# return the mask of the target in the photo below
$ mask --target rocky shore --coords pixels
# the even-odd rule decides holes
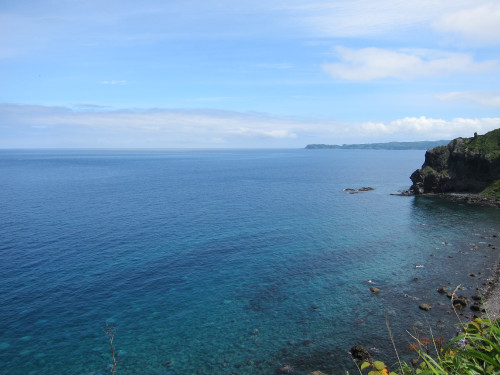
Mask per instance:
[[[496,319],[500,318],[500,285],[499,281],[500,275],[500,270],[498,267],[496,273],[492,286],[487,290],[484,296],[484,307],[486,311],[485,316],[491,319]]]
[[[441,195],[445,197],[454,200],[477,205],[487,206],[500,208],[500,198],[495,197],[491,197],[478,194],[468,193],[446,193]]]
[[[409,190],[400,195],[438,195],[455,201],[478,205],[500,208],[500,128],[483,135],[474,134],[472,138],[459,138],[452,140],[447,146],[441,146],[428,150],[425,155],[425,160],[421,168],[417,170],[411,175],[412,185]],[[500,318],[500,270],[497,266],[496,274],[488,289],[482,297],[487,314],[492,318]]]

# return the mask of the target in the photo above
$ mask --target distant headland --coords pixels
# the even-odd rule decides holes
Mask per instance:
[[[380,143],[358,144],[329,145],[325,144],[310,144],[305,147],[307,149],[363,149],[386,150],[428,150],[440,146],[447,145],[451,140],[439,140],[437,141],[428,141],[406,142],[394,142]]]

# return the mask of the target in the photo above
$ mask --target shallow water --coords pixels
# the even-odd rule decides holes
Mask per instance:
[[[408,331],[416,322],[447,338],[453,336],[457,318],[450,314],[449,300],[435,291],[439,285],[463,286],[459,294],[472,295],[490,277],[499,257],[493,248],[500,228],[500,211],[428,197],[402,197],[389,195],[409,186],[408,176],[423,163],[424,151],[318,150],[202,150],[194,151],[0,151],[0,297],[0,373],[5,374],[108,374],[112,362],[105,330],[106,321],[116,327],[115,344],[119,363],[115,374],[273,374],[281,365],[290,364],[298,375],[315,370],[339,374],[353,366],[347,352],[352,345],[363,344],[383,360],[395,359],[384,321],[387,315],[399,348],[408,347]],[[373,186],[374,190],[350,195],[343,189]],[[417,309],[421,302],[431,302],[435,306],[429,313]],[[383,290],[378,296],[369,292],[371,285]]]

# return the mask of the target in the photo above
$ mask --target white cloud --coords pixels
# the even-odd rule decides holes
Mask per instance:
[[[369,81],[384,78],[409,79],[448,75],[456,73],[474,73],[498,68],[498,63],[495,61],[475,62],[471,54],[418,50],[411,50],[402,52],[372,47],[357,50],[338,46],[336,50],[341,62],[324,64],[323,69],[334,78],[352,81]]]
[[[480,106],[485,107],[489,107],[500,108],[500,93],[496,92],[481,92],[459,91],[436,95],[439,100],[445,101],[449,101],[462,100],[469,101]]]
[[[442,119],[436,119],[423,117],[407,117],[389,122],[368,122],[360,124],[360,130],[365,136],[387,134],[385,135],[405,134],[407,138],[418,139],[424,137],[431,137],[434,139],[452,139],[460,136],[464,137],[468,137],[472,136],[474,132],[483,133],[493,130],[500,127],[500,118],[482,118],[478,119],[456,118],[449,121]]]
[[[472,3],[473,6],[456,11],[447,13],[434,23],[434,27],[440,31],[456,33],[460,35],[464,38],[470,41],[483,44],[500,43],[500,4],[497,0],[488,2],[480,1]]]
[[[442,139],[450,139],[460,136],[472,136],[473,132],[483,133],[500,127],[500,118],[457,118],[450,120],[422,117],[408,117],[385,122],[343,122],[336,120],[300,119],[288,119],[256,113],[244,113],[224,111],[152,109],[147,110],[75,111],[68,108],[4,104],[0,106],[0,147],[8,148],[25,147],[82,147],[190,148],[197,147],[303,147],[309,143],[329,143],[333,144],[383,142],[394,140],[404,141]]]

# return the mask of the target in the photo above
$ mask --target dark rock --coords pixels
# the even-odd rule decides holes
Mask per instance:
[[[436,290],[441,294],[447,294],[448,292],[447,288],[443,286],[440,287]]]
[[[289,374],[293,373],[294,369],[291,365],[285,365],[281,367],[276,371],[279,373],[285,374]]]
[[[363,187],[357,190],[360,191],[368,191],[375,190],[375,188],[371,187]]]
[[[349,352],[354,359],[360,361],[371,361],[371,357],[368,351],[361,345],[357,345],[353,347],[352,347]]]
[[[419,362],[419,359],[412,359],[410,362],[413,367],[414,367],[418,366]]]
[[[471,273],[470,276],[471,277],[476,277],[476,274],[475,273]]]
[[[382,291],[380,289],[375,287],[371,287],[370,290],[373,294],[378,294]]]
[[[458,296],[460,297],[455,297],[452,302],[453,306],[457,308],[462,308],[466,307],[469,302],[468,298],[464,296]]]
[[[432,309],[432,305],[431,304],[423,303],[424,304],[420,304],[419,307],[421,310],[428,311]]]
[[[482,303],[476,301],[473,305],[472,304],[470,308],[472,311],[479,312],[485,312],[487,311],[483,308]]]

